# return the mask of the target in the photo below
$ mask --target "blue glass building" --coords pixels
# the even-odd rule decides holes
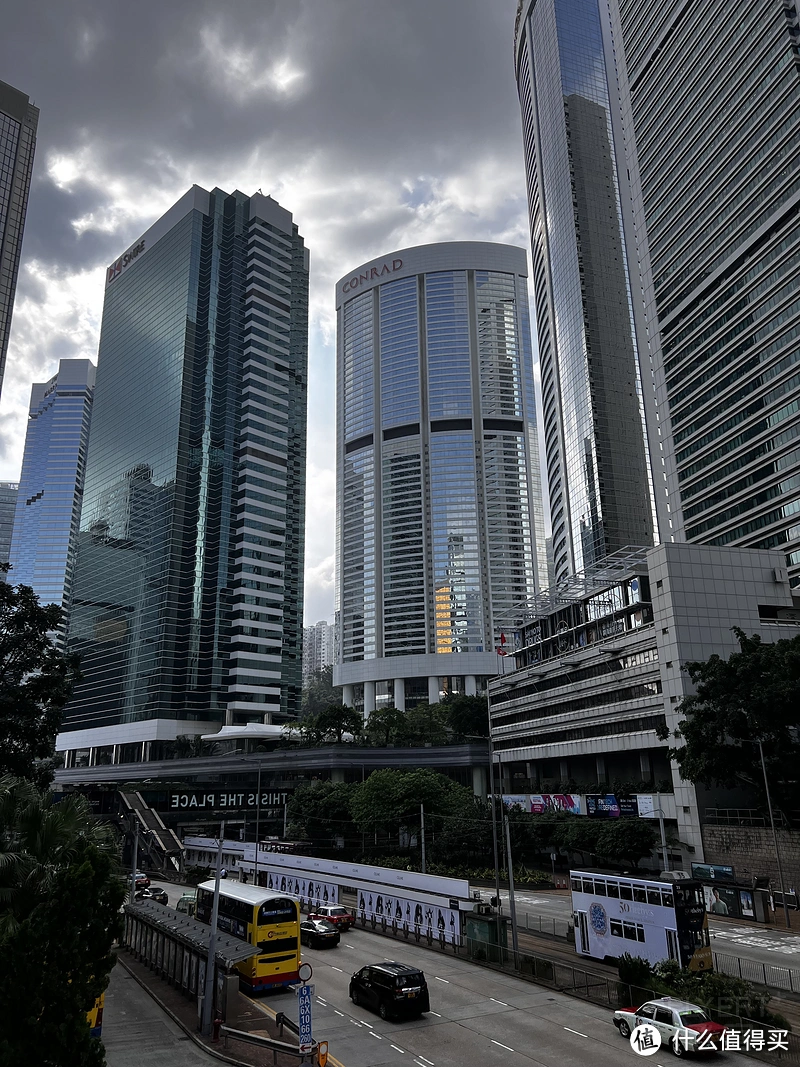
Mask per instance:
[[[12,583],[31,585],[42,603],[68,606],[79,524],[95,379],[95,367],[88,359],[60,360],[58,373],[47,382],[33,384],[10,558]]]
[[[2,386],[20,258],[21,247],[36,143],[39,109],[31,103],[27,95],[4,82],[0,81],[0,391]]]
[[[520,0],[517,14],[515,52],[517,82],[521,107],[530,214],[533,276],[542,383],[544,432],[552,529],[555,580],[589,569],[609,554],[628,546],[653,545],[660,523],[668,530],[665,483],[659,470],[658,495],[653,491],[649,454],[658,456],[660,440],[635,240],[632,233],[630,177],[625,160],[625,130],[622,125],[616,53],[610,35],[609,15],[596,0]]]
[[[193,188],[108,268],[95,393],[67,646],[81,655],[84,678],[66,712],[60,750],[89,750],[91,763],[153,758],[178,735],[213,731],[215,724],[279,723],[298,714],[301,685],[306,406],[308,255],[291,214],[269,197]]]
[[[498,668],[497,648],[513,614],[547,579],[528,311],[526,254],[523,249],[484,243],[449,243],[405,249],[367,263],[344,277],[337,285],[337,658],[333,680],[344,687],[344,702],[362,706],[366,715],[377,706],[409,707],[420,701],[438,702],[445,693],[475,693]]]

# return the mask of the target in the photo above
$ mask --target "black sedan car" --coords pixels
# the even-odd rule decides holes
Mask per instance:
[[[150,885],[149,892],[150,899],[152,899],[163,905],[168,905],[168,894],[163,888]]]
[[[341,935],[339,930],[331,923],[326,920],[318,919],[307,919],[300,924],[300,933],[301,945],[306,945],[313,948],[334,947],[339,944]]]
[[[383,963],[367,966],[352,975],[349,988],[349,995],[353,1003],[375,1011],[384,1019],[397,1019],[401,1017],[417,1017],[430,1010],[429,992],[423,972],[416,968],[394,962],[388,961]]]

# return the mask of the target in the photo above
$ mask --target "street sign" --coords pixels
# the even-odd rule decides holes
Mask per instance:
[[[298,977],[303,982],[309,981],[313,973],[311,965],[306,962],[300,964],[298,971]]]
[[[304,1053],[309,1052],[313,1049],[312,1026],[312,989],[307,985],[303,985],[298,990],[298,1013],[299,1035],[299,1052]]]

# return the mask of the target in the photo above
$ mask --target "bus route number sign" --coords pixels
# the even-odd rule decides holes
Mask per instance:
[[[299,1050],[303,1053],[309,1052],[313,1049],[312,1028],[312,995],[313,991],[311,986],[304,984],[298,990],[298,1013],[299,1035]]]

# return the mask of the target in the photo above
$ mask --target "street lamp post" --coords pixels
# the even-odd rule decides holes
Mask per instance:
[[[254,870],[254,884],[258,887],[259,840],[260,830],[261,785],[261,774],[262,768],[259,760],[257,784],[256,809],[255,849]]]
[[[491,728],[491,708],[489,687],[487,679],[486,695],[487,699],[488,733],[489,766],[492,826],[493,853],[497,907],[496,917],[497,921],[497,943],[499,951],[501,941],[501,906],[500,887],[499,854],[497,830],[496,805],[494,774],[494,755]]]
[[[202,1014],[201,1032],[205,1037],[211,1033],[212,1025],[212,1015],[214,992],[214,977],[217,929],[219,911],[220,883],[224,841],[224,820],[220,825],[220,835],[218,844],[215,885],[206,969]]]
[[[782,898],[785,921],[787,928],[791,929],[791,925],[786,898],[785,886],[774,818],[765,763],[762,740],[756,742],[759,749],[761,766],[763,775],[770,822],[771,827]]]

